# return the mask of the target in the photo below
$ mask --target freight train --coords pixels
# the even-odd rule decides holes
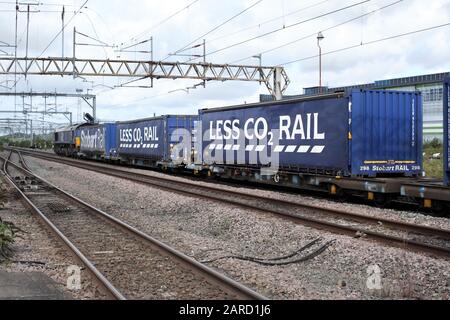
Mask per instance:
[[[55,152],[59,155],[174,171],[189,171],[196,175],[255,182],[265,184],[328,192],[337,197],[356,196],[363,197],[379,205],[384,205],[392,201],[414,202],[426,208],[442,211],[449,208],[450,188],[422,179],[423,170],[422,155],[422,99],[420,93],[413,92],[354,90],[339,93],[277,101],[201,110],[197,115],[173,115],[133,121],[99,124],[83,124],[58,130],[55,134]],[[439,191],[427,192],[437,187]]]

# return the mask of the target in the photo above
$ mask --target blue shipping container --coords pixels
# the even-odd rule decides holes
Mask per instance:
[[[443,96],[443,102],[444,124],[444,182],[445,185],[450,186],[450,77],[444,81]]]
[[[175,131],[179,129],[185,129],[187,139],[191,140],[193,130],[199,116],[187,115],[168,115],[154,118],[125,122],[117,122],[117,141],[119,157],[123,159],[136,159],[171,162],[173,158],[172,151],[174,146],[180,142],[180,137],[174,136]]]
[[[88,156],[96,155],[108,159],[114,154],[117,148],[116,141],[116,124],[110,123],[105,124],[93,125],[88,125],[81,127],[77,133],[80,138],[80,152]]]
[[[420,175],[422,168],[422,106],[420,93],[375,91],[355,91],[348,94],[337,94],[239,106],[200,111],[203,136],[203,163],[209,165],[226,165],[265,166],[277,164],[281,169],[293,171],[323,171],[347,176],[352,175],[373,176],[384,174]]]
[[[422,98],[420,93],[385,91],[354,91],[350,98],[351,103],[350,114],[351,122],[350,126],[351,138],[350,142],[351,150],[350,156],[351,164],[351,173],[355,175],[372,175],[382,173],[405,173],[405,175],[420,175],[422,171],[423,120],[422,111]]]

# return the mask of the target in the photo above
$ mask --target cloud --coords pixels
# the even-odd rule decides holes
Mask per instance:
[[[154,37],[154,55],[156,59],[161,59],[190,43],[196,44],[202,41],[202,35],[252,5],[256,0],[233,0],[227,1],[201,0],[164,22],[160,23],[175,12],[187,6],[193,0],[149,1],[90,0],[87,5],[65,30],[66,41],[64,49],[67,57],[72,55],[72,37],[74,25],[78,31],[109,44],[126,44]],[[408,37],[387,41],[333,54],[323,56],[323,73],[324,83],[331,86],[339,86],[424,73],[450,71],[450,33],[448,27]],[[168,113],[195,113],[199,108],[213,107],[257,101],[259,94],[267,94],[267,89],[257,83],[228,82],[224,83],[209,82],[205,89],[190,90],[189,94],[181,90],[200,82],[193,80],[155,80],[153,89],[137,89],[133,88],[109,90],[107,86],[115,86],[130,80],[104,77],[87,79],[94,82],[94,91],[98,96],[99,117],[108,120],[124,120]],[[450,2],[445,0],[428,1],[425,9],[423,0],[405,0],[382,11],[325,32],[325,38],[321,44],[324,53],[338,49],[450,21]],[[298,23],[357,2],[356,0],[326,1],[264,0],[246,13],[234,19],[216,31],[206,36],[207,52],[212,52],[250,38],[262,35],[273,30]],[[229,63],[293,41],[392,3],[396,0],[373,0],[365,4],[304,23],[209,56],[207,61],[219,63]],[[31,14],[29,40],[29,56],[38,56],[59,31],[61,24],[60,6],[39,6],[40,13]],[[18,90],[55,91],[73,93],[78,89],[85,90],[92,89],[92,83],[69,77],[29,77],[27,82],[19,81]],[[263,65],[273,65],[317,55],[318,50],[316,37],[312,37],[263,55],[262,59]],[[285,66],[291,81],[288,94],[299,94],[306,87],[318,85],[318,59],[314,58]],[[118,53],[111,48],[81,47],[77,48],[77,57],[137,59],[150,60],[149,54]],[[15,17],[14,12],[0,12],[0,40],[13,44]],[[26,14],[22,12],[19,16],[19,55],[25,55],[26,33]],[[77,114],[81,104],[83,112],[89,112],[89,107],[76,99],[58,100],[59,108],[67,108]],[[66,5],[66,23],[84,1],[60,1]],[[43,56],[61,56],[61,39],[57,38]],[[8,109],[14,104],[14,100],[0,97],[0,108]],[[0,10],[15,9],[13,4],[0,4]],[[201,54],[201,47],[185,52],[191,54]],[[239,63],[252,64],[260,63],[255,59],[249,59]],[[0,83],[13,77],[0,76]],[[79,36],[78,42],[93,41]],[[168,60],[182,60],[187,57],[173,57]],[[150,50],[148,42],[141,50]],[[43,104],[36,98],[35,104]],[[142,35],[137,39],[132,39],[137,35]]]

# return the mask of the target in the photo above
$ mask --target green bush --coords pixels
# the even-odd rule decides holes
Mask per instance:
[[[40,137],[36,137],[34,143],[34,147],[37,149],[51,149],[53,146],[53,140],[49,139],[45,139]]]
[[[52,149],[53,147],[53,139],[49,138],[45,138],[38,136],[36,136],[32,144],[31,140],[15,139],[8,137],[0,137],[0,150],[2,150],[3,144],[7,144],[10,146],[14,147],[31,148],[31,147],[39,149]]]
[[[443,146],[440,140],[435,138],[431,141],[424,144],[424,149],[442,149],[443,147]]]

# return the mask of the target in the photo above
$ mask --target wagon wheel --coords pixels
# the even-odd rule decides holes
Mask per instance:
[[[449,208],[450,210],[450,208],[440,201],[434,201],[433,203],[432,212],[433,216],[438,217],[443,217],[450,216]]]
[[[348,202],[350,196],[344,189],[340,188],[337,189],[336,197],[339,201],[343,203]]]
[[[275,174],[273,177],[273,181],[276,183],[279,183],[280,181],[280,175],[279,174]]]
[[[386,194],[376,194],[375,196],[374,203],[376,207],[381,208],[386,208],[386,206],[390,204],[391,200],[391,196],[390,196]]]

